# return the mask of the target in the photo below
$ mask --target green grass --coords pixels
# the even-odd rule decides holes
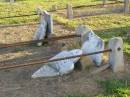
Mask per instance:
[[[94,30],[95,30],[96,34],[98,35],[107,42],[108,42],[109,39],[113,37],[119,37],[119,36],[123,38],[125,46],[124,44],[124,51],[126,54],[130,54],[130,46],[129,42],[130,38],[127,37],[127,34],[128,28],[130,24],[130,16],[128,15],[124,16],[126,15],[120,14],[112,14],[110,15],[105,15],[95,16],[83,18],[77,19],[69,20],[65,18],[61,17],[57,15],[54,16],[55,21],[56,21],[60,23],[66,27],[66,28],[73,29],[73,30],[80,24],[88,25],[89,26]]]
[[[66,97],[87,97],[89,96],[83,95],[69,95]]]
[[[101,1],[97,0],[48,0],[50,1],[44,0],[24,0],[17,2],[11,5],[8,3],[4,3],[4,6],[2,2],[1,4],[1,7],[0,7],[2,10],[6,10],[4,9],[6,4],[7,5],[9,6],[5,8],[7,9],[11,7],[12,9],[13,7],[13,11],[21,11],[19,8],[26,9],[28,9],[28,11],[32,10],[36,10],[34,9],[38,6],[42,6],[44,9],[48,9],[47,10],[51,8],[51,6],[55,4],[58,5],[59,8],[63,8],[67,5],[65,4],[71,3],[73,6],[87,4],[85,5],[94,4],[101,3]],[[17,9],[14,8],[16,7],[18,6],[20,7]]]
[[[130,97],[130,79],[128,76],[127,78],[119,79],[120,80],[114,79],[112,79],[110,80],[111,79],[103,81],[100,82],[104,90],[104,96],[107,97]]]
[[[94,4],[103,3],[99,0],[48,0],[50,1],[42,0],[20,0],[19,2],[13,3],[14,4],[0,2],[0,17],[11,16],[19,15],[24,14],[29,14],[36,13],[36,9],[37,7],[41,7],[43,9],[47,10],[51,10],[52,5],[56,5],[55,4],[57,5],[59,9],[64,8],[66,7],[66,3],[67,5],[68,3],[74,5],[72,6],[83,5],[87,5]],[[31,16],[32,17],[20,18],[8,19],[4,19],[0,20],[0,24],[16,24],[25,23],[37,21],[38,19],[37,17]]]
[[[121,79],[111,79],[102,81],[98,81],[98,82],[101,86],[103,90],[103,93],[101,94],[99,94],[96,96],[93,97],[130,97],[130,77],[128,76],[129,77],[125,77]],[[68,96],[65,97],[90,97],[92,96],[82,95],[70,95]]]

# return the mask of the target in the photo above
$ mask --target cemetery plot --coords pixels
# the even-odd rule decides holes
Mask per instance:
[[[0,92],[1,96],[8,96],[6,97],[18,95],[19,97],[26,96],[30,95],[32,97],[39,96],[41,95],[57,97],[58,96],[63,96],[63,94],[70,93],[77,91],[81,91],[79,88],[82,84],[82,88],[92,90],[94,89],[96,91],[95,94],[99,91],[98,88],[98,87],[95,82],[91,81],[91,79],[84,79],[84,81],[90,81],[89,86],[85,87],[84,86],[85,82],[84,84],[79,81],[78,81],[74,83],[73,80],[75,80],[82,76],[83,78],[84,74],[83,72],[75,72],[70,75],[65,76],[64,75],[62,84],[61,86],[60,78],[48,78],[40,80],[41,79],[33,80],[28,76],[31,76],[36,69],[40,68],[40,64],[38,67],[33,67],[33,66],[26,69],[26,68],[23,69],[11,70],[0,71],[1,83],[0,88],[1,86],[1,90]],[[36,47],[32,46],[13,48],[11,49],[1,50],[0,55],[1,53],[1,61],[3,61],[3,62],[1,65],[11,64],[9,65],[15,64],[19,64],[35,59],[39,59],[40,61],[40,58],[50,56],[56,54],[60,51],[60,46],[58,49],[59,43],[58,44],[50,45],[50,47]],[[4,27],[3,33],[0,34],[6,36],[8,32],[9,34],[8,36],[11,41],[8,40],[3,37],[2,40],[4,40],[3,43],[12,43],[17,41],[21,41],[31,39],[32,35],[33,37],[33,32],[35,32],[36,26],[31,27],[33,31],[29,31],[28,33],[27,29],[30,26],[25,27],[24,25],[24,27],[10,28],[5,29]],[[63,26],[57,25],[54,26],[54,31],[56,31],[56,35],[61,35],[65,33],[69,35],[71,31],[69,31],[65,30]],[[88,93],[91,91],[85,92],[87,91],[82,91],[84,93]],[[25,36],[20,36],[24,34],[22,33],[25,33]],[[70,43],[70,40],[68,40],[68,43]],[[76,85],[77,82],[79,82],[80,83]],[[73,83],[72,87],[70,84]],[[21,38],[26,38],[22,40]],[[72,89],[74,91],[69,91]],[[13,38],[16,37],[15,39]]]
[[[62,96],[64,95],[64,97],[66,93],[69,94],[76,93],[77,91],[83,94],[88,94],[92,96],[96,95],[99,92],[101,92],[99,85],[95,82],[96,79],[91,76],[88,76],[91,71],[96,71],[94,70],[99,69],[93,65],[95,64],[92,65],[92,63],[88,63],[86,69],[82,71],[78,72],[79,71],[75,71],[68,75],[66,75],[62,77],[48,78],[38,79],[34,80],[29,77],[33,74],[33,72],[40,68],[41,65],[34,67],[32,66],[28,68],[24,68],[14,69],[10,70],[0,71],[1,82],[2,84],[0,85],[2,90],[0,92],[2,96],[7,96],[7,97],[16,95],[17,97],[17,95],[21,97],[30,95],[32,97],[43,95],[50,97],[53,96],[53,97]],[[59,44],[54,46],[52,45],[49,47],[40,47],[40,48],[32,46],[24,47],[19,47],[18,49],[14,48],[8,52],[12,52],[4,55],[4,54],[1,54],[1,58],[5,55],[4,60],[5,60],[3,65],[6,64],[11,64],[9,65],[15,64],[19,64],[23,63],[24,60],[25,62],[33,59],[38,59],[42,57],[46,57],[51,55],[53,54],[57,54],[60,48],[58,50],[57,47]],[[96,74],[96,78],[99,77],[97,78],[103,79],[107,77],[108,78],[112,76],[114,76],[110,69],[103,71],[102,73]],[[65,28],[56,24],[54,27],[55,28],[54,31],[58,30],[60,29],[62,33],[62,34],[66,32],[70,33],[69,31],[62,32],[62,30]],[[89,61],[88,60],[82,59],[82,63],[84,61],[85,63]],[[24,51],[19,51],[20,48],[24,49]],[[58,35],[61,34],[60,32],[57,32]],[[70,43],[70,40],[68,40],[68,43]],[[13,50],[18,50],[17,52]],[[95,91],[93,94],[92,91]],[[54,52],[52,51],[53,49],[54,51]],[[128,69],[127,73],[129,71]],[[19,55],[22,54],[21,56]]]
[[[49,97],[67,97],[67,95],[87,95],[91,97],[101,95],[98,93],[104,94],[104,90],[97,81],[101,80],[111,79],[109,78],[119,79],[130,74],[130,59],[129,61],[130,48],[129,41],[127,36],[127,32],[130,18],[129,15],[124,15],[123,10],[123,4],[114,4],[116,5],[100,6],[93,6],[92,9],[90,7],[74,8],[74,19],[67,19],[66,10],[59,10],[52,12],[54,16],[54,36],[69,35],[75,33],[75,28],[80,24],[89,25],[96,33],[101,39],[105,40],[105,49],[109,49],[108,46],[114,50],[114,54],[111,53],[109,58],[109,53],[103,54],[103,62],[101,68],[95,66],[95,64],[87,57],[82,57],[80,61],[84,65],[84,69],[81,71],[75,70],[67,75],[49,78],[43,78],[31,79],[31,75],[40,68],[43,64],[38,65],[37,67],[31,66],[27,68],[22,67],[22,68],[13,69],[9,69],[0,71],[0,96],[5,97],[16,97],[14,96],[23,97],[44,97],[42,96]],[[34,44],[35,45],[30,45],[8,48],[0,49],[0,62],[0,66],[4,66],[9,65],[9,66],[21,64],[32,61],[38,60],[43,61],[43,59],[49,59],[56,55],[61,51],[68,50],[77,49],[81,48],[81,44],[77,43],[80,39],[75,38],[73,39],[63,40],[51,43],[51,42],[47,45],[42,46],[38,47]],[[2,28],[0,31],[0,45],[32,40],[33,36],[39,26],[37,25],[27,25],[14,27]],[[5,24],[12,24],[31,23],[39,21],[36,15],[31,17],[22,18],[6,19],[1,19],[0,24],[4,25]],[[114,72],[120,71],[124,71],[123,61],[125,61],[125,69],[126,69],[124,73],[120,73],[117,75],[114,74],[111,69],[107,69],[111,65],[107,64],[109,59],[111,59],[110,64],[117,64],[111,66]],[[49,4],[53,5],[55,1],[44,1],[43,8],[52,8]],[[32,13],[32,6],[34,10],[37,7],[34,7],[31,2],[29,7],[24,6],[25,10],[27,8],[30,14]],[[124,43],[124,48],[118,48],[118,43],[122,46],[122,39],[118,38],[114,39],[111,39],[113,37],[119,37],[120,35],[123,39]],[[8,16],[21,15],[18,13],[14,14],[0,14],[0,16]],[[129,83],[125,78],[122,82],[124,83],[126,88]],[[75,1],[68,1],[73,2],[74,6],[76,2],[78,5],[81,0]],[[64,1],[65,2],[68,0],[58,0],[57,2],[62,1],[63,6],[65,7]],[[95,47],[96,41],[91,41],[94,45],[94,49]],[[124,95],[129,95],[129,89],[127,94],[127,90]],[[23,12],[21,7],[21,13],[24,14],[27,12]],[[120,12],[123,14],[112,14]],[[122,54],[124,49],[124,60]],[[118,86],[123,85],[115,83]],[[14,6],[18,4],[14,2]],[[119,49],[119,53],[115,52]],[[90,2],[89,0],[84,2]],[[100,0],[96,0],[96,4],[97,2]],[[79,18],[83,16],[85,18]],[[114,61],[118,59],[120,61]],[[113,40],[116,42],[112,43]],[[111,41],[108,43],[109,39]],[[107,82],[107,87],[109,84]],[[118,91],[120,96],[120,91]],[[119,94],[116,91],[114,92]],[[116,40],[120,40],[117,42]],[[117,69],[119,65],[119,69]],[[113,90],[113,84],[112,87]],[[37,1],[38,2],[41,0]],[[91,16],[93,17],[88,17]]]

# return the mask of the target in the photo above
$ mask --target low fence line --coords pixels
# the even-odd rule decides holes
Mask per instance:
[[[18,46],[31,44],[35,43],[42,42],[54,41],[66,39],[77,37],[81,37],[81,35],[78,35],[74,34],[72,35],[65,35],[61,36],[53,37],[47,39],[35,40],[29,41],[21,42],[10,44],[2,44],[0,47],[0,49],[13,47]]]
[[[35,16],[39,14],[34,13],[36,14],[27,14],[23,15],[11,16],[4,17],[0,17],[0,19],[4,19],[13,18],[22,17]]]
[[[0,17],[0,19],[14,18],[17,17],[22,17],[35,16],[39,14],[33,13],[35,14],[31,14],[23,15],[14,16]],[[75,6],[71,8],[76,8],[87,7],[100,6],[104,4],[95,4],[93,5],[85,5]],[[109,3],[108,3],[104,5],[108,5],[119,4],[123,3],[125,2],[117,1],[119,2]],[[56,9],[59,10],[63,10],[67,8],[62,8],[60,9]],[[54,10],[49,10],[51,11],[47,11],[50,12],[54,12]]]
[[[102,6],[103,4],[93,4],[93,5],[79,5],[79,6],[74,6],[71,8],[94,7],[94,6]],[[114,3],[107,3],[105,5],[121,4],[125,2],[119,1],[118,2],[114,2]],[[61,8],[61,9],[57,9],[57,10],[63,10],[67,8]],[[50,12],[54,12],[54,11],[50,11]],[[49,12],[49,11],[48,12]]]
[[[5,66],[0,66],[0,70],[7,69],[15,68],[22,67],[34,66],[35,65],[43,64],[51,62],[59,61],[69,59],[73,59],[74,58],[87,56],[96,54],[108,52],[112,52],[112,50],[110,49],[104,49],[106,50],[94,52],[86,54],[84,54],[73,56],[60,58],[49,60],[37,61],[23,64],[16,65],[12,65],[11,67],[11,65]]]
[[[36,25],[41,23],[36,22],[34,23],[30,23],[26,24],[28,23],[23,24],[19,24],[7,25],[0,25],[0,28],[5,28],[12,27],[25,26]]]
[[[77,8],[88,7],[101,6],[104,4],[96,4],[94,5],[85,5],[75,6],[72,8]],[[117,1],[119,2],[109,3],[108,3],[104,5],[108,5],[121,4],[125,2]]]
[[[6,11],[4,10],[0,11],[0,13],[6,13],[13,12],[14,13],[14,10],[10,10],[12,11],[6,9]],[[22,11],[17,10],[15,12],[21,13],[20,12]],[[37,11],[32,10],[34,11],[30,11],[34,13]],[[26,10],[25,12],[27,12]],[[23,12],[24,12],[24,11],[23,10]],[[28,11],[28,13],[29,13],[29,12]]]

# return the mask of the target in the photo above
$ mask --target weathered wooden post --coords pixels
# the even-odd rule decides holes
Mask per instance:
[[[107,0],[103,0],[103,5],[105,8],[107,1]]]
[[[14,0],[10,0],[10,3],[14,3],[16,1]]]
[[[52,5],[52,9],[50,10],[55,11],[57,11],[58,7],[57,9],[57,5]]]
[[[110,49],[113,51],[109,53],[109,63],[113,71],[113,72],[118,73],[119,72],[123,72],[125,69],[124,63],[123,48],[123,42],[122,38],[118,37],[117,37],[110,39],[109,44],[109,49]]]
[[[16,1],[14,0],[0,0],[3,2],[7,2],[14,3]]]
[[[67,5],[67,18],[69,19],[73,19],[73,10],[72,5],[68,4]]]
[[[128,14],[130,10],[129,7],[129,0],[124,0],[124,13],[127,14]]]
[[[115,0],[115,3],[119,2],[117,1],[119,0]]]
[[[127,36],[129,36],[130,38],[130,26],[128,29]]]

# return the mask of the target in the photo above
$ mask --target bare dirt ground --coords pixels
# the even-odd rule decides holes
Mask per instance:
[[[119,75],[126,75],[130,73],[129,70],[130,68],[129,61],[126,57],[126,72],[118,75],[115,75],[112,73],[111,69],[106,70],[96,75],[92,76],[87,76],[90,72],[98,68],[94,67],[96,66],[91,66],[91,69],[87,70],[78,71],[74,71],[71,73],[62,77],[46,78],[42,78],[32,79],[31,77],[32,73],[42,66],[42,64],[37,66],[33,66],[25,68],[20,68],[8,70],[1,70],[0,73],[0,97],[62,97],[69,94],[82,94],[91,95],[91,97],[99,93],[100,92],[102,92],[102,88],[98,85],[96,81],[99,80],[103,80],[111,77],[116,76],[118,79]],[[42,46],[42,47],[31,46],[22,46],[17,48],[5,49],[1,49],[0,52],[0,61],[4,61],[0,63],[2,64],[0,65],[12,64],[16,64],[25,63],[25,61],[27,61],[44,57],[57,54],[59,52],[60,52],[62,46],[62,42],[56,42],[46,47]],[[32,26],[30,27],[21,27],[15,28],[1,29],[0,32],[0,42],[3,43],[12,43],[20,41],[31,40],[37,26]],[[71,33],[72,31],[65,30],[63,26],[55,24],[54,30],[56,34],[57,35],[61,35]],[[26,30],[31,29],[30,32]]]

